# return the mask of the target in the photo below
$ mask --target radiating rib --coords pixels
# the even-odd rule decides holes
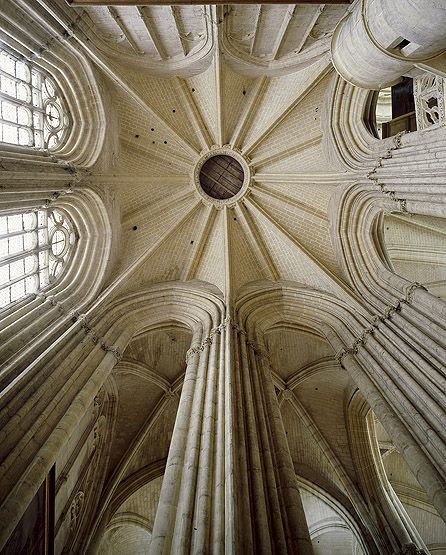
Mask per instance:
[[[446,248],[426,245],[419,245],[407,243],[403,244],[392,244],[386,241],[386,249],[389,256],[394,260],[399,262],[415,264],[434,264],[437,266],[446,266]]]
[[[148,188],[162,184],[166,186],[185,184],[186,188],[189,184],[189,175],[174,175],[172,176],[131,176],[131,180],[133,184],[145,184]],[[98,173],[88,177],[88,183],[118,184],[122,184],[123,180],[123,177],[129,178],[128,173],[122,174],[102,174]]]
[[[225,205],[223,215],[224,234],[225,258],[225,298],[228,305],[232,302],[232,297],[234,293],[232,286],[233,282],[233,271],[231,258],[232,252],[231,220],[228,214],[228,207]]]
[[[194,253],[190,260],[189,264],[184,269],[182,279],[186,281],[194,278],[198,269],[203,252],[209,238],[210,233],[215,221],[216,211],[213,207],[207,207],[207,214],[201,234],[196,244]]]
[[[440,229],[434,226],[430,226],[427,222],[422,221],[422,222],[418,220],[405,217],[398,214],[392,214],[392,218],[397,220],[407,225],[427,230],[436,233],[440,235],[446,235],[446,229]]]
[[[315,137],[306,141],[290,147],[269,156],[266,156],[262,159],[254,159],[253,161],[256,167],[261,167],[273,164],[286,159],[303,151],[307,149],[312,147],[317,146],[321,143],[323,136],[319,135]]]
[[[268,272],[273,280],[276,281],[280,279],[280,275],[257,228],[250,215],[243,203],[240,203],[237,211],[242,225],[245,229],[247,240],[252,243],[252,247],[259,259],[263,260],[265,268],[267,268]]]
[[[258,35],[258,32],[259,24],[262,13],[262,4],[258,4],[257,9],[257,14],[253,36],[250,46],[250,53],[252,56],[255,46]]]
[[[306,213],[311,215],[316,216],[322,220],[328,221],[328,217],[326,213],[315,208],[305,203],[292,198],[292,197],[273,191],[264,188],[256,184],[255,189],[255,193],[265,197],[270,197],[283,202],[285,206],[292,206]]]
[[[285,36],[288,29],[289,23],[294,14],[296,9],[296,5],[290,5],[285,13],[281,24],[278,30],[276,40],[275,40],[271,54],[271,59],[276,61],[276,59]]]
[[[311,173],[307,174],[301,173],[268,173],[256,172],[255,176],[257,182],[282,183],[284,182],[289,183],[297,183],[302,184],[313,183],[327,185],[338,185],[350,182],[353,182],[357,180],[357,176],[353,173],[349,174],[339,173]]]
[[[201,115],[193,96],[187,83],[184,79],[177,77],[176,81],[181,91],[182,96],[184,100],[184,103],[188,110],[188,114],[190,115],[190,121],[196,134],[200,141],[200,146],[204,149],[209,149],[213,142],[209,131]]]
[[[215,43],[214,52],[214,66],[216,90],[217,129],[217,143],[222,147],[224,143],[224,109],[222,96],[224,95],[223,88],[222,62],[220,48],[220,39],[219,35],[220,31],[220,27],[217,22],[221,12],[219,7],[213,6],[212,10],[214,39]]]
[[[320,5],[318,6],[314,6],[314,12],[313,16],[304,33],[302,33],[301,39],[294,49],[294,53],[299,53],[302,49],[311,32],[324,9],[324,5]],[[296,15],[299,17],[299,8]]]
[[[174,195],[166,195],[162,200],[157,202],[155,206],[155,211],[150,213],[152,218],[157,214],[163,213],[169,208],[187,199],[193,197],[194,193],[193,189],[190,187],[181,190]],[[147,211],[148,208],[147,205],[140,205],[137,209],[130,212],[124,215],[122,223],[124,227],[132,220],[139,217],[142,214]]]
[[[252,208],[252,210],[260,214],[272,224],[276,228],[279,233],[291,243],[313,263],[317,267],[321,270],[322,274],[332,282],[335,288],[339,289],[341,294],[347,291],[351,297],[351,290],[335,275],[302,244],[293,236],[262,207],[251,197],[245,198],[245,203]]]
[[[179,40],[184,56],[187,56],[188,52],[185,41],[183,37],[184,33],[180,19],[179,12],[179,7],[172,5],[170,9],[172,16],[178,35]]]
[[[201,201],[198,200],[185,215],[174,223],[167,232],[163,235],[149,248],[142,254],[123,272],[106,288],[96,301],[99,305],[108,296],[122,285],[128,284],[129,277],[135,273],[152,255],[156,253],[161,246],[169,240],[172,236],[178,232],[181,228],[190,218],[194,216],[198,209],[201,205]]]
[[[284,109],[269,127],[264,130],[260,136],[248,145],[244,146],[244,153],[248,156],[266,139],[277,126],[284,121],[291,111],[299,105],[304,99],[320,82],[332,69],[332,67],[327,58],[327,63],[324,69],[316,76],[314,80],[310,82],[303,92],[286,108]]]
[[[110,15],[114,20],[121,30],[126,38],[126,39],[136,54],[144,54],[144,51],[140,49],[134,38],[124,22],[115,7],[108,6],[108,11]]]
[[[120,139],[122,143],[137,151],[141,154],[143,154],[143,158],[148,155],[159,162],[165,163],[166,157],[159,154],[156,149],[152,149],[151,146],[144,147],[142,143],[138,142],[127,137],[121,137]],[[169,156],[176,167],[186,174],[189,173],[192,166],[192,160],[184,157],[175,150],[172,149],[167,152]]]
[[[249,92],[247,100],[245,104],[244,109],[238,120],[237,124],[234,130],[232,137],[229,142],[233,148],[239,148],[245,137],[254,116],[256,110],[262,101],[267,90],[269,78],[264,76],[257,79]]]

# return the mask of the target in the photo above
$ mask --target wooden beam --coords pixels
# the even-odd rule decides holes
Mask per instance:
[[[252,0],[232,0],[231,2],[227,2],[227,0],[213,0],[212,2],[207,0],[148,0],[91,0],[66,0],[69,5],[76,6],[84,6],[88,5],[92,6],[97,5],[114,5],[129,6],[156,5],[160,6],[183,5],[212,5],[235,4],[258,4],[259,2]],[[296,0],[295,4],[351,4],[354,0],[324,0],[322,3],[321,0]],[[262,2],[269,4],[286,4],[290,3],[283,0],[270,0],[267,2]]]

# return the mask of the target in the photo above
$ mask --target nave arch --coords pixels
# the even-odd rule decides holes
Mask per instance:
[[[9,402],[15,404],[16,416],[29,414],[28,405],[41,406],[41,417],[33,420],[25,435],[21,432],[8,434],[9,427],[14,428],[14,422],[10,420],[3,429],[6,436],[11,437],[11,449],[2,466],[3,474],[2,486],[3,498],[10,500],[2,505],[9,517],[3,521],[11,523],[3,532],[2,538],[6,539],[42,481],[54,462],[55,458],[79,423],[85,410],[89,407],[133,335],[148,330],[162,321],[176,319],[190,326],[194,333],[194,344],[202,334],[209,332],[222,315],[222,302],[215,293],[201,292],[184,283],[172,288],[171,284],[156,286],[148,294],[144,303],[144,296],[137,294],[106,308],[95,320],[89,321],[88,328],[80,327],[78,316],[71,316],[75,321],[64,333],[63,342],[59,339],[37,359],[31,368],[25,369],[29,389],[51,371],[54,382],[61,388],[56,392],[39,390],[17,406],[17,398],[12,397]],[[40,453],[27,468],[26,462],[29,458],[29,437],[40,437],[36,430],[41,429],[41,422],[49,418],[52,422],[45,430],[40,446],[34,441],[36,452]],[[5,398],[4,415],[8,409],[8,399]],[[10,483],[15,483],[15,492],[10,490]],[[26,460],[23,455],[25,449],[27,453]]]
[[[333,207],[333,234],[344,269],[359,311],[327,294],[286,283],[251,284],[242,295],[233,314],[225,307],[219,292],[205,284],[172,282],[111,301],[99,294],[109,268],[113,222],[96,192],[83,189],[57,198],[86,231],[88,249],[79,251],[83,263],[47,296],[42,295],[15,306],[5,324],[7,342],[3,345],[8,361],[8,378],[14,379],[2,398],[3,418],[16,414],[8,425],[5,446],[11,449],[4,465],[3,495],[6,500],[4,519],[12,528],[51,466],[99,392],[134,336],[150,332],[167,319],[188,327],[193,335],[192,356],[206,356],[210,341],[222,336],[212,331],[223,326],[225,334],[230,325],[232,342],[247,368],[255,367],[261,374],[265,333],[283,321],[308,329],[331,344],[336,369],[343,367],[386,427],[440,513],[445,514],[443,441],[444,417],[441,390],[443,386],[445,305],[415,284],[396,275],[386,263],[386,256],[380,233],[384,213],[396,211],[444,216],[443,192],[444,130],[373,142],[363,130],[360,117],[368,94],[334,77],[339,86],[333,98],[333,116],[331,134],[339,151],[332,153],[343,169],[348,169],[347,185],[339,193],[340,213]],[[413,528],[402,526],[391,510],[383,519],[396,519],[393,541],[382,535],[381,548],[390,540],[400,547],[410,540],[421,546]],[[376,526],[359,494],[350,489],[359,514],[371,531]],[[64,192],[76,174],[69,165],[58,189]],[[66,156],[87,167],[93,159],[82,159],[83,153]],[[147,373],[147,369],[126,364],[128,374]],[[34,340],[25,346],[17,330],[25,330]],[[42,187],[42,202],[57,191]],[[15,426],[22,414],[25,430]],[[91,253],[102,253],[99,266]],[[8,168],[14,171],[16,164],[12,155]],[[161,389],[169,393],[169,384],[163,383]],[[343,484],[349,485],[348,476],[342,476]],[[20,388],[24,395],[15,398]],[[17,484],[11,493],[9,484]],[[5,199],[14,202],[12,194]],[[301,419],[306,413],[300,408]]]
[[[14,490],[15,499],[29,499],[72,433],[79,424],[86,407],[90,406],[133,337],[159,327],[162,322],[178,321],[189,327],[193,334],[192,347],[201,352],[203,338],[215,336],[215,328],[227,326],[225,308],[218,291],[202,283],[155,285],[143,294],[134,294],[106,306],[90,324],[90,332],[73,324],[68,332],[78,337],[85,336],[81,346],[88,346],[67,358],[63,347],[56,357],[51,358],[54,379],[63,380],[65,375],[84,384],[67,404],[69,391],[65,390],[64,409],[56,414],[50,404],[44,413],[47,418],[52,419],[53,432],[42,441],[39,458],[26,470],[18,464],[9,467],[8,475],[18,483]],[[362,315],[356,314],[344,303],[329,295],[299,287],[292,283],[272,284],[264,283],[249,286],[237,303],[233,330],[237,336],[244,330],[247,347],[259,353],[265,349],[263,336],[267,330],[283,322],[296,322],[314,330],[331,344],[334,353],[345,349],[367,323],[367,311]],[[362,361],[355,362],[350,354],[344,358],[343,363],[349,375],[361,390],[390,433],[398,435],[394,440],[403,454],[407,451],[415,455],[408,463],[437,506],[441,508],[441,491],[434,487],[441,481],[433,466],[419,447],[404,422],[383,396],[381,387],[367,376]],[[363,521],[369,519],[369,525],[374,527],[357,492],[355,502]],[[9,515],[19,518],[24,507],[10,504]],[[27,445],[26,438],[16,438],[19,450]],[[20,462],[20,456],[15,449],[8,460]],[[38,395],[29,401],[43,404],[47,400]],[[26,411],[26,403],[21,410]]]

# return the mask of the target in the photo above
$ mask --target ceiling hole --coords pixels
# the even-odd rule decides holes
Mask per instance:
[[[154,130],[154,128],[151,128],[152,133]]]
[[[135,138],[139,138],[139,134],[137,134],[136,133]]]
[[[152,144],[155,144],[155,141],[152,141]]]
[[[193,239],[192,241],[191,239],[190,244],[193,245],[194,243]]]
[[[406,46],[410,44],[410,42],[408,39],[402,38],[401,38],[400,42],[394,46],[395,49],[400,50],[401,50]]]
[[[231,198],[239,193],[243,185],[244,177],[243,169],[239,162],[231,156],[219,154],[211,157],[207,159],[201,168],[199,178],[201,187],[204,192],[211,197],[218,200],[223,200]]]
[[[245,95],[246,95],[246,91],[244,89],[242,94]]]
[[[237,221],[237,218],[236,217],[232,218],[235,220],[233,221]]]
[[[134,232],[135,231],[138,229],[136,225],[134,225],[133,228]]]
[[[171,111],[174,113],[177,111],[174,109]]]
[[[164,144],[167,144],[167,141],[164,141]]]
[[[195,88],[192,88],[192,92],[195,92]]]

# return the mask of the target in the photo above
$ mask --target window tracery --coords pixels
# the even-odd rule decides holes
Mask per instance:
[[[61,210],[48,208],[39,208],[21,212],[0,214],[0,309],[25,296],[44,288],[59,278],[65,269],[73,252],[76,241],[76,234],[72,224]]]
[[[42,70],[26,60],[22,59],[1,47],[0,49],[0,141],[11,144],[42,149],[53,149],[64,141],[69,125],[70,118],[62,95],[53,79]]]
[[[446,125],[445,106],[445,101],[446,81],[439,76],[430,73],[425,73],[415,79],[415,101],[418,129],[425,129],[435,125]]]

